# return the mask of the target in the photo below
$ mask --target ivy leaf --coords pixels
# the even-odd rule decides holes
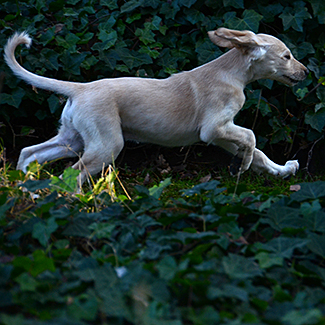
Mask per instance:
[[[44,46],[45,46],[50,43],[54,38],[55,40],[55,29],[53,28],[48,28],[45,33],[42,33],[38,41],[38,42]]]
[[[220,318],[219,314],[215,309],[214,307],[209,305],[210,306],[206,306],[203,308],[194,313],[189,313],[188,317],[193,323],[194,324],[220,324]]]
[[[158,270],[160,277],[165,280],[168,281],[173,279],[177,271],[177,264],[174,258],[170,256],[165,256],[156,266],[156,267]]]
[[[267,114],[271,112],[271,110],[269,104],[265,101],[261,100],[260,105],[259,107],[258,107],[262,115],[262,116],[266,116]]]
[[[81,319],[89,321],[95,321],[97,315],[96,315],[98,311],[99,303],[94,291],[92,290],[87,290],[87,292],[83,293],[79,296],[78,297],[74,297],[72,304],[68,306],[68,314],[74,318],[79,320]]]
[[[127,48],[121,48],[117,50],[116,51],[122,61],[127,65],[129,69],[140,66],[144,64],[150,64],[152,63],[152,59],[147,54],[143,53],[139,53],[135,51],[126,49]]]
[[[64,16],[69,17],[73,17],[77,18],[79,14],[78,11],[74,10],[73,8],[65,7],[64,6],[63,11]]]
[[[289,7],[285,7],[283,13],[279,16],[282,20],[284,28],[284,30],[287,30],[292,27],[295,30],[299,32],[303,32],[303,24],[304,20],[312,18],[308,11],[308,10],[303,1],[298,1],[294,3],[294,8]]]
[[[20,288],[23,291],[29,291],[33,292],[36,291],[36,288],[38,284],[38,282],[26,272],[25,272],[16,277],[15,280],[18,284],[19,282]]]
[[[313,234],[311,233],[308,237],[308,238],[310,241],[307,246],[312,252],[320,256],[324,259],[325,259],[325,235],[321,235]]]
[[[57,95],[53,94],[47,99],[47,103],[48,102],[51,113],[53,114],[61,107],[59,97],[58,99]]]
[[[141,46],[140,51],[139,49],[139,53],[143,53],[148,54],[151,58],[155,59],[159,57],[160,53],[156,50],[152,50],[149,46]]]
[[[42,51],[42,55],[40,56],[39,60],[46,69],[52,69],[57,71],[59,67],[58,60],[59,54],[54,51],[55,50],[49,49],[45,49]]]
[[[204,21],[205,17],[203,13],[198,10],[197,10],[193,8],[189,8],[191,9],[186,8],[184,11],[184,13],[186,16],[186,18],[190,23],[195,24],[199,23],[200,22]]]
[[[105,238],[109,239],[111,236],[111,234],[115,227],[115,224],[99,223],[95,222],[97,223],[94,223],[89,226],[89,230],[93,231],[92,232],[92,236],[96,236],[99,239]]]
[[[75,218],[73,222],[71,222],[63,232],[62,234],[66,236],[77,237],[89,237],[91,234],[91,232],[89,228],[89,220],[80,216],[80,217]]]
[[[217,194],[222,192],[226,189],[224,188],[218,188],[218,186],[220,183],[220,182],[216,180],[212,180],[212,181],[207,182],[196,185],[190,189],[186,190],[183,191],[183,195],[186,196],[201,195],[206,191],[214,191],[216,195]]]
[[[225,256],[222,260],[222,264],[225,272],[230,278],[242,280],[251,278],[262,275],[262,271],[252,258],[246,258],[242,256],[233,254],[229,254],[229,256]]]
[[[71,44],[75,45],[79,42],[80,38],[73,33],[69,33],[65,36],[65,40],[71,47]]]
[[[69,49],[72,53],[76,51],[76,45],[80,40],[80,38],[74,34],[70,33],[69,33],[64,38],[60,36],[56,36],[56,41],[60,47],[62,47],[66,49]]]
[[[53,259],[46,256],[43,250],[35,250],[33,253],[33,258],[31,258],[24,256],[19,256],[14,259],[13,264],[16,267],[22,268],[23,269],[30,273],[33,277],[35,277],[39,274],[47,270],[53,272],[55,271],[55,267]]]
[[[58,177],[54,176],[52,177],[50,185],[51,186],[53,190],[57,190],[66,191],[71,193],[75,192],[78,186],[77,177],[79,175],[80,171],[69,167],[64,172],[62,176],[62,179]],[[66,149],[69,150],[69,148]]]
[[[88,57],[82,62],[81,67],[87,70],[93,69],[93,68],[99,61],[96,57],[92,55],[93,56]]]
[[[180,6],[184,6],[188,8],[189,8],[198,0],[179,0],[178,2]]]
[[[295,249],[305,247],[309,241],[308,239],[292,238],[281,236],[280,237],[272,239],[272,240],[265,244],[258,244],[258,246],[266,250],[275,254],[274,256],[285,258],[291,258],[292,254]]]
[[[324,87],[319,87],[316,92],[317,96],[320,101],[320,103],[318,103],[315,107],[315,113],[317,113],[321,108],[325,108],[325,91]]]
[[[105,30],[101,30],[98,35],[98,38],[103,42],[101,43],[97,43],[91,48],[94,50],[106,50],[113,46],[116,43],[117,39],[117,33],[116,31],[108,32]]]
[[[318,198],[325,197],[325,182],[323,181],[315,181],[317,182],[309,183],[303,183],[299,184],[301,187],[301,189],[290,196],[291,200],[297,201],[300,202],[307,200],[313,199],[313,200]]]
[[[299,215],[299,210],[297,209],[285,206],[281,206],[280,204],[273,204],[267,213],[267,217],[263,218],[261,222],[269,224],[272,228],[273,228],[280,231],[284,228],[299,228],[302,226],[301,225],[297,223],[297,215]]]
[[[49,187],[50,181],[51,180],[29,180],[20,185],[22,186],[27,189],[27,190],[31,192],[35,192],[36,190],[45,189]]]
[[[129,317],[129,311],[123,298],[122,292],[118,286],[118,279],[116,274],[113,268],[109,264],[105,264],[104,266],[97,270],[96,274],[95,283],[95,290],[103,300],[100,307],[101,311],[105,313],[110,316],[123,317]]]
[[[84,34],[77,34],[80,38],[80,42],[79,40],[78,44],[88,44],[90,40],[94,37],[94,33],[88,32]]]
[[[126,19],[126,22],[129,24],[133,23],[135,21],[141,19],[141,13],[136,13],[134,14],[133,14]]]
[[[153,30],[160,30],[162,26],[161,27],[162,20],[159,16],[155,15],[152,20],[151,22],[147,22],[143,25],[147,28],[149,28]]]
[[[223,6],[225,7],[229,6],[233,7],[237,9],[244,9],[244,1],[242,0],[223,0]]]
[[[162,5],[160,11],[160,13],[164,15],[166,19],[170,19],[174,20],[176,15],[180,10],[180,8],[177,1],[172,1],[171,3],[165,2]]]
[[[276,16],[277,17],[283,10],[283,6],[279,3],[275,3],[264,6],[266,5],[258,4],[259,11],[263,16],[263,21],[268,22],[274,22]]]
[[[55,267],[53,259],[46,256],[45,252],[42,250],[37,250],[33,252],[33,258],[34,260],[31,267],[30,274],[35,277],[39,274],[47,270],[53,272],[55,271]]]
[[[243,14],[243,25],[242,29],[248,29],[253,31],[257,33],[258,31],[259,26],[259,22],[263,19],[263,16],[257,13],[256,11],[252,10],[245,10]]]
[[[305,116],[305,123],[310,125],[311,127],[315,129],[319,132],[321,132],[325,125],[325,108],[322,108],[318,107],[317,110],[318,108],[317,112],[308,111]]]
[[[271,267],[274,266],[282,266],[283,264],[283,257],[277,256],[276,254],[272,254],[265,252],[261,252],[257,254],[256,255],[256,259],[258,260],[259,264],[259,265],[262,269],[266,269]]]
[[[161,0],[144,0],[143,6],[146,7],[150,7],[154,9],[159,8],[157,7],[161,6]]]
[[[105,65],[107,67],[112,70],[114,70],[116,67],[116,62],[119,58],[118,54],[117,54],[116,50],[109,50],[107,54],[107,51],[99,50],[99,58]]]
[[[170,185],[171,184],[171,180],[170,178],[166,178],[164,181],[160,182],[158,186],[156,185],[149,189],[149,195],[155,197],[153,198],[159,199],[164,189]]]
[[[127,1],[124,5],[122,5],[121,9],[121,13],[129,12],[132,11],[142,5],[144,0],[129,0],[131,1]]]
[[[143,29],[139,29],[139,27],[135,32],[135,34],[145,45],[156,42],[155,41],[155,35],[151,30],[147,28]]]
[[[67,50],[65,50],[60,56],[60,61],[61,61],[63,65],[63,69],[69,73],[73,74],[74,75],[80,75],[80,66],[82,62],[83,62],[87,55],[87,53],[86,52],[80,53],[71,53]]]
[[[6,284],[6,283],[10,278],[13,268],[13,266],[11,265],[1,265],[0,268],[0,285],[3,286]]]
[[[224,234],[231,235],[232,240],[238,240],[242,235],[243,230],[241,227],[240,229],[238,225],[235,221],[231,221],[229,222],[220,224],[218,228],[218,234]]]
[[[219,287],[211,286],[208,288],[207,297],[212,300],[223,297],[226,298],[234,298],[244,302],[248,302],[248,295],[247,291],[239,287],[234,285],[227,284]]]
[[[118,8],[117,0],[100,0],[100,5],[105,6],[106,6],[111,10],[119,9]]]
[[[322,210],[318,199],[314,201],[312,201],[312,204],[305,202],[302,203],[300,208],[301,212],[304,216],[302,220],[304,226],[308,229],[315,232],[320,232],[324,233],[325,231],[325,212],[323,211]]]
[[[258,31],[259,26],[259,22],[263,19],[263,16],[257,13],[256,11],[252,10],[245,10],[242,15],[242,19],[236,17],[236,13],[234,12],[229,12],[224,15],[225,24],[230,28],[232,29],[245,30],[251,30],[257,33]]]
[[[7,104],[14,107],[19,108],[20,105],[23,97],[24,97],[25,93],[25,92],[22,88],[18,87],[18,88],[12,91],[11,94],[1,93],[0,96],[0,104]]]
[[[143,249],[140,253],[141,258],[144,259],[154,260],[160,257],[160,255],[164,252],[173,250],[171,245],[162,245],[154,241],[148,240],[146,242],[146,248]]]
[[[310,4],[311,3],[314,14],[314,16],[318,18],[318,22],[321,24],[325,24],[325,4],[323,1],[315,0],[309,0]]]
[[[286,313],[281,319],[285,324],[294,325],[317,324],[319,324],[319,323],[323,317],[322,311],[316,308],[310,308],[307,310],[292,310]]]
[[[304,58],[309,54],[311,54],[315,53],[315,50],[312,44],[308,42],[303,42],[296,46],[295,46],[291,48],[293,55],[299,60],[303,59]]]
[[[114,26],[116,22],[116,19],[113,15],[111,16],[103,22],[98,25],[98,30],[100,31],[104,31],[108,32],[113,31],[112,27]]]
[[[42,221],[39,222],[35,224],[33,228],[32,237],[38,240],[43,247],[47,247],[48,246],[48,242],[52,233],[58,228],[58,224],[55,221],[55,219],[56,218],[52,217],[48,219],[46,223]]]
[[[167,67],[169,69],[175,69],[175,71],[177,71],[176,69],[179,58],[175,57],[171,55],[171,50],[168,48],[166,48],[161,51],[158,61],[158,65],[162,66],[166,71]]]

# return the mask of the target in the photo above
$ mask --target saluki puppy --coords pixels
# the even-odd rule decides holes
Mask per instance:
[[[291,86],[306,78],[308,72],[307,68],[296,60],[285,44],[275,37],[264,34],[256,34],[250,31],[239,31],[220,28],[207,33],[214,44],[231,49],[217,59],[187,72],[182,72],[160,80],[156,79],[128,77],[100,80],[87,83],[67,82],[36,75],[24,69],[16,60],[14,54],[16,47],[21,44],[31,47],[31,39],[26,32],[14,34],[9,40],[5,48],[5,60],[15,75],[35,87],[53,91],[68,97],[61,118],[61,127],[55,137],[41,144],[24,148],[20,155],[17,167],[25,172],[29,163],[36,160],[40,163],[60,158],[83,154],[73,168],[80,169],[79,181],[82,185],[88,174],[95,174],[102,170],[104,164],[108,165],[118,156],[124,145],[126,139],[172,147],[190,145],[200,141],[222,147],[242,159],[240,173],[244,172],[251,166],[257,172],[267,172],[273,175],[285,177],[295,173],[300,168],[297,160],[287,161],[283,167],[270,160],[266,155],[256,148],[256,141],[253,131],[233,124],[234,118],[244,104],[245,98],[243,90],[248,83],[260,79],[272,79]]]

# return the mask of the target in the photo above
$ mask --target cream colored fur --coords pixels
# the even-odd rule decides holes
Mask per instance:
[[[27,71],[18,64],[13,53],[20,43],[30,47],[31,39],[26,33],[16,34],[8,40],[5,50],[5,59],[14,74],[36,87],[49,90],[66,95],[68,99],[62,113],[60,129],[57,136],[41,144],[25,148],[21,152],[17,167],[25,172],[29,163],[36,160],[40,163],[60,158],[76,156],[83,152],[80,160],[72,167],[81,170],[79,180],[82,185],[88,174],[95,174],[102,170],[103,164],[108,165],[119,155],[126,139],[168,146],[186,146],[201,141],[219,146],[242,158],[241,172],[245,171],[251,166],[256,172],[267,172],[273,175],[285,177],[295,173],[299,167],[297,160],[289,161],[283,166],[274,163],[255,147],[256,141],[252,131],[234,124],[234,118],[244,104],[245,98],[243,90],[247,84],[255,80],[266,78],[279,81],[290,86],[304,79],[308,73],[307,69],[293,57],[289,49],[277,38],[264,34],[255,34],[249,31],[238,31],[221,28],[208,33],[212,42],[222,47],[227,47],[232,50],[214,60],[193,70],[173,75],[166,79],[125,78],[105,79],[87,83],[75,83],[42,77]]]

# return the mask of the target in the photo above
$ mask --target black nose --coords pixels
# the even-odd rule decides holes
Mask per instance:
[[[309,74],[309,70],[310,69],[306,68],[305,72],[306,78]]]

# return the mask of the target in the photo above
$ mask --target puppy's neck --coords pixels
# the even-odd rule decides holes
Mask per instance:
[[[246,85],[255,80],[254,72],[252,68],[251,68],[254,62],[249,55],[243,54],[239,49],[233,48],[218,58],[200,67],[191,71],[196,71],[206,80],[212,80],[219,82],[225,83],[243,89],[247,86]]]

